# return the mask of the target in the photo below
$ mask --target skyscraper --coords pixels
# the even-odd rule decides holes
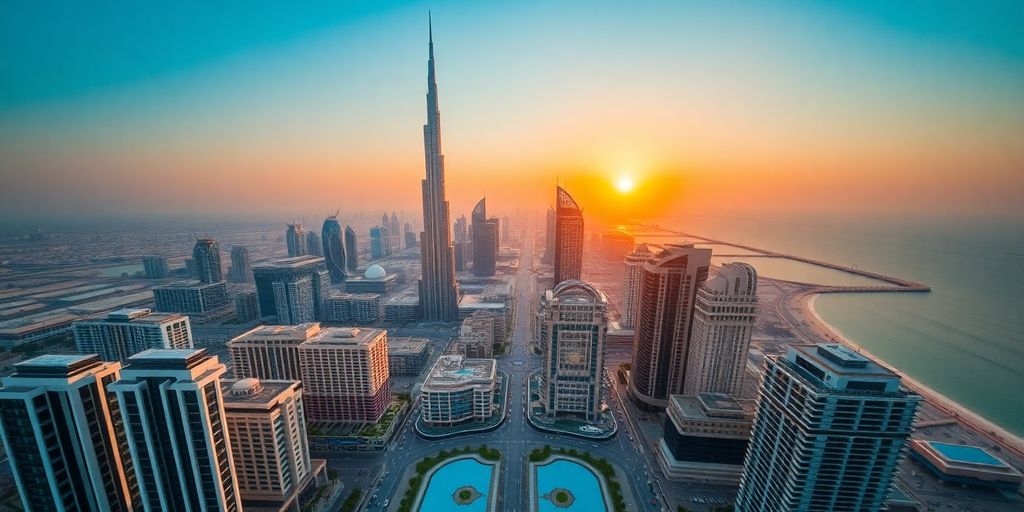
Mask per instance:
[[[286,241],[289,257],[294,257],[301,256],[306,254],[306,243],[304,231],[301,226],[301,224],[295,223],[287,224]]]
[[[400,222],[395,212],[392,212],[388,225],[389,231],[392,241],[391,253],[395,253],[400,251],[402,247],[402,232]]]
[[[174,349],[192,348],[193,344],[189,317],[176,313],[153,313],[148,309],[123,309],[74,322],[72,327],[77,351],[84,354],[98,354],[102,360],[125,362],[129,356],[151,348]]]
[[[317,256],[323,256],[323,249],[320,235],[314,231],[306,231],[306,254]]]
[[[554,261],[555,245],[555,225],[556,223],[555,218],[556,216],[554,208],[549,207],[546,213],[545,234],[545,249],[542,258],[542,263],[551,263]]]
[[[222,267],[220,255],[218,247],[215,241],[211,239],[200,239],[195,242],[193,253],[193,257],[197,278],[204,283],[215,283],[223,281]]]
[[[634,338],[632,365],[629,384],[629,394],[640,407],[649,410],[667,407],[670,394],[681,394],[683,389],[696,291],[707,278],[711,260],[711,250],[696,248],[691,244],[683,245],[667,245],[665,249],[643,264]]]
[[[746,263],[736,262],[721,266],[716,276],[710,279],[697,292],[684,389],[685,394],[694,395],[701,393],[722,393],[740,397],[751,338],[756,321],[757,291],[757,275],[755,269]]]
[[[346,261],[346,266],[349,273],[355,273],[358,268],[358,250],[356,234],[354,230],[351,226],[346,226],[344,232],[344,242]]]
[[[370,232],[371,259],[379,259],[389,254],[388,249],[388,242],[387,227],[378,225],[371,227]]]
[[[28,511],[54,510],[116,511],[140,510],[138,489],[116,399],[107,393],[107,386],[119,377],[120,362],[102,362],[96,355],[43,355],[14,365],[15,373],[3,378],[0,393],[0,434],[24,508]]]
[[[440,113],[438,106],[438,92],[436,83],[432,33],[430,29],[428,48],[429,52],[428,62],[427,121],[423,128],[425,156],[426,178],[421,181],[422,188],[424,227],[420,237],[422,247],[421,251],[422,273],[419,285],[420,304],[424,321],[454,321],[458,318],[457,287],[455,276],[454,250],[451,238],[451,226],[449,204],[445,197],[444,162],[441,146]]]
[[[499,243],[507,243],[510,238],[510,221],[508,216],[504,216],[501,220],[501,235]]]
[[[498,221],[495,217],[488,219],[486,213],[486,198],[482,198],[473,209],[471,216],[472,220],[473,262],[473,273],[477,276],[494,276],[498,249]]]
[[[278,324],[299,324],[313,321],[323,317],[323,301],[329,296],[329,273],[323,258],[311,256],[302,256],[293,258],[284,258],[254,266],[254,275],[259,302],[259,310],[263,316],[276,315]]]
[[[240,283],[251,282],[253,278],[252,273],[252,262],[247,248],[243,246],[234,246],[231,250],[231,267],[229,273],[229,277],[232,282]]]
[[[772,356],[766,359],[749,447],[747,451],[736,504],[736,511],[749,512],[785,510],[818,511],[877,511],[881,509],[911,430],[920,396],[902,387],[900,377],[872,360],[841,345],[834,344],[808,345],[791,345],[785,357]]]
[[[231,357],[232,373],[236,378],[252,378],[276,380],[303,380],[297,347],[321,331],[320,323],[307,323],[296,325],[266,325],[256,327],[230,340],[227,345]]]
[[[642,265],[654,255],[648,248],[646,244],[638,244],[633,252],[625,256],[625,296],[624,305],[622,313],[622,327],[629,329],[635,328],[636,311],[640,289],[640,278],[642,274]]]
[[[327,328],[321,330],[306,341],[297,346],[306,408],[306,416],[309,421],[376,423],[391,404],[387,341],[387,331],[379,329],[341,328]]]
[[[554,284],[571,279],[580,279],[582,267],[582,258],[584,238],[584,222],[582,211],[565,189],[559,186],[556,192],[555,236],[554,253]]]
[[[159,256],[146,256],[141,260],[143,261],[144,273],[145,278],[150,279],[162,279],[167,277],[168,271],[168,266],[166,258]]]
[[[454,247],[455,269],[458,271],[465,271],[471,258],[468,252],[470,248],[467,219],[464,214],[455,220],[454,227]]]
[[[417,242],[416,233],[413,231],[411,223],[404,223],[404,236],[405,248],[409,249],[413,248],[417,246]]]
[[[596,421],[601,414],[608,304],[605,295],[588,284],[577,280],[567,280],[557,284],[553,289],[546,292],[541,301],[541,319],[544,323],[546,361],[542,375],[541,400],[547,415],[568,414]]]
[[[120,379],[108,386],[116,394],[124,421],[123,426],[140,491],[143,510],[219,510],[227,512],[241,512],[235,469],[227,436],[220,378],[227,370],[215,356],[208,356],[205,349],[147,350],[129,358],[129,365],[121,370]]]
[[[330,276],[331,283],[339,284],[344,282],[348,273],[346,270],[347,261],[341,226],[337,219],[337,214],[329,217],[324,221],[321,232],[323,248],[322,254],[325,260]]]

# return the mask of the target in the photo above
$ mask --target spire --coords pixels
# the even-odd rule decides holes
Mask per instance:
[[[429,53],[429,59],[433,62],[433,51],[432,30],[432,25],[431,14],[428,9],[428,31]]]

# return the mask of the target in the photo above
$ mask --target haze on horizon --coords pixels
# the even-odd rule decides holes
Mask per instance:
[[[465,4],[453,2],[317,3],[299,10],[265,4],[237,8],[200,5],[55,5],[8,3],[0,13],[0,217],[259,214],[287,216],[314,211],[393,210],[419,211],[423,156],[427,8],[433,11],[447,188],[454,218],[486,194],[491,211],[541,208],[552,202],[556,176],[595,219],[604,222],[666,214],[859,213],[1024,216],[1024,34],[1024,3],[880,2],[714,2]],[[624,175],[636,184],[627,194],[615,188]]]

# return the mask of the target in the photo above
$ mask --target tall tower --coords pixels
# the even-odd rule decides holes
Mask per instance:
[[[116,398],[107,393],[107,386],[119,377],[120,362],[101,362],[96,355],[51,355],[37,357],[14,365],[15,373],[2,379],[3,387],[0,391],[0,433],[18,490],[25,510],[89,510],[122,511],[142,510],[130,455],[127,450]]]
[[[650,410],[667,407],[669,395],[682,393],[683,389],[696,291],[707,280],[711,259],[711,250],[688,245],[667,245],[665,249],[643,265],[634,339],[632,366],[629,384],[629,394],[641,408]]]
[[[295,257],[305,255],[307,246],[304,231],[299,223],[294,223],[292,224],[287,224],[286,239],[289,257]]]
[[[230,280],[234,282],[251,282],[253,277],[252,274],[252,265],[250,256],[246,247],[242,246],[234,246],[231,250],[231,268],[229,274]]]
[[[193,250],[193,257],[198,279],[204,283],[215,283],[223,281],[223,277],[219,249],[215,241],[211,239],[198,239]]]
[[[581,275],[584,234],[584,221],[581,209],[564,188],[558,185],[556,195],[554,263],[554,284],[571,279],[580,279]]]
[[[357,240],[355,230],[350,226],[346,226],[344,232],[344,241],[346,261],[346,266],[349,273],[356,273],[358,266],[358,261]]]
[[[347,273],[346,268],[347,264],[346,251],[341,226],[337,219],[337,213],[327,218],[324,222],[322,228],[321,235],[323,247],[323,255],[330,273],[330,279],[332,283],[337,284],[344,282],[347,277]]]
[[[426,178],[422,180],[424,230],[421,236],[422,275],[419,285],[420,304],[424,321],[457,321],[457,287],[455,276],[454,250],[451,237],[451,227],[449,207],[445,194],[444,175],[444,159],[441,148],[440,118],[431,27],[428,20],[429,35],[427,110],[427,122],[424,126],[424,139]]]
[[[494,276],[496,269],[496,263],[498,248],[498,222],[496,218],[488,219],[486,213],[486,198],[482,198],[473,209],[471,216],[472,220],[473,264],[473,273],[477,276]]]
[[[323,256],[323,249],[320,235],[314,231],[307,231],[305,235],[307,248],[306,249],[306,255]]]
[[[915,411],[922,397],[901,386],[901,377],[874,361],[837,344],[792,345],[785,357],[766,358],[757,407],[736,503],[736,511],[750,512],[783,510],[820,511],[879,511],[903,454],[904,445],[911,432]]]
[[[646,244],[638,244],[633,251],[625,257],[625,297],[623,314],[622,319],[622,327],[630,329],[635,327],[636,312],[640,288],[640,280],[643,264],[651,258],[653,254],[648,248]]]
[[[757,290],[757,274],[753,267],[745,263],[736,262],[723,265],[714,278],[710,279],[699,289],[697,294],[684,388],[684,394],[691,395],[702,393],[722,393],[738,397],[742,388],[751,336],[756,322]]]

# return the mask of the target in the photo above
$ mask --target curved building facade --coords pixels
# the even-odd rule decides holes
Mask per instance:
[[[556,193],[554,261],[554,284],[571,279],[580,279],[581,275],[584,234],[584,221],[581,209],[565,189],[559,186]]]
[[[336,284],[343,283],[347,277],[347,273],[346,269],[347,263],[346,254],[343,237],[342,229],[336,215],[329,217],[324,221],[321,232],[321,237],[323,250],[323,254],[330,276],[331,283]]]
[[[223,277],[219,249],[215,241],[211,239],[198,239],[193,250],[193,258],[198,279],[204,283],[215,283],[223,281]]]

